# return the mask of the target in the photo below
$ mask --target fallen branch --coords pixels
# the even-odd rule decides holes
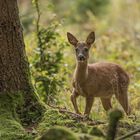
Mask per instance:
[[[140,132],[140,128],[138,129],[137,129],[121,137],[116,140],[123,140],[139,132]]]
[[[56,109],[58,109],[60,113],[65,113],[70,115],[74,118],[79,118],[80,119],[81,118],[82,120],[84,116],[70,111],[65,108],[60,108],[62,107],[55,106],[48,104],[46,104],[50,107]]]
[[[69,116],[72,117],[72,118],[77,120],[77,118],[80,122],[81,121],[87,122],[88,125],[94,125],[105,124],[105,122],[97,121],[95,121],[91,119],[86,117],[86,116],[72,112],[66,109],[67,108],[63,108],[56,106],[52,106],[54,105],[46,104],[50,107],[56,109],[58,109],[60,113],[71,115]]]
[[[81,119],[85,116],[83,116],[79,114],[74,113],[70,111],[69,111],[66,109],[60,108],[62,109],[59,109],[60,114],[61,113],[65,113],[71,115],[72,117],[81,118]]]

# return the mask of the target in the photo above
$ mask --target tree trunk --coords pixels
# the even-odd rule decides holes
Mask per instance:
[[[7,132],[1,134],[1,129],[4,132],[5,128],[10,127],[12,132],[16,129],[12,130],[12,124],[16,125],[15,124],[16,113],[15,112],[15,105],[16,105],[24,101],[24,108],[21,116],[24,117],[22,120],[26,121],[27,118],[30,111],[37,113],[39,113],[38,107],[40,108],[40,106],[35,96],[32,84],[31,85],[31,80],[29,68],[29,65],[25,51],[25,45],[23,39],[22,27],[21,26],[18,13],[17,0],[0,0],[0,140],[5,139],[1,136],[6,135],[6,134]],[[17,124],[17,128],[21,129],[22,128],[18,122],[16,122]],[[28,121],[31,122],[31,118],[28,118]],[[1,122],[6,122],[5,124],[1,124]],[[13,122],[8,123],[11,119]],[[7,116],[9,116],[7,121],[6,115]],[[8,140],[7,136],[6,136],[6,140],[7,140]],[[20,139],[16,137],[15,139]],[[30,108],[27,107],[30,105]],[[14,134],[17,135],[17,132]],[[32,118],[35,116],[31,116]],[[20,112],[21,114],[21,111],[17,111]]]
[[[23,41],[22,28],[20,24],[18,13],[17,2],[16,0],[0,0],[0,94],[4,93],[5,92],[25,91],[29,93],[32,88],[32,86],[30,80],[29,70],[29,66],[26,55],[25,50],[25,46]]]

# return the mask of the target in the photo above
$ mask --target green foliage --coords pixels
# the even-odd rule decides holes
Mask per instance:
[[[38,19],[36,24],[37,30],[37,36],[38,42],[37,47],[35,50],[36,55],[33,63],[34,69],[34,73],[35,73],[34,77],[37,90],[39,94],[43,99],[44,101],[49,102],[55,101],[55,96],[60,90],[63,86],[65,81],[65,77],[62,75],[67,73],[65,68],[63,54],[64,54],[63,51],[66,46],[68,46],[68,45],[57,31],[59,24],[56,22],[54,22],[46,28],[42,27],[39,25],[40,15],[39,7],[36,0],[36,7],[38,15]],[[64,74],[60,75],[61,74],[58,75],[61,71]]]
[[[29,96],[24,98],[25,101],[25,98],[28,98],[25,103],[21,106],[23,107],[17,108],[17,112],[20,118],[21,122],[24,127],[29,127],[27,126],[32,125],[38,123],[40,121],[45,110],[45,108],[41,102],[39,97],[34,97],[36,96],[35,93],[31,93],[35,95],[29,97]]]
[[[65,81],[65,77],[57,73],[62,72],[66,73],[65,66],[63,60],[63,50],[67,45],[63,40],[60,35],[56,32],[56,24],[53,24],[53,25],[47,28],[48,29],[41,28],[38,34],[39,39],[38,46],[36,49],[36,56],[34,60],[33,64],[35,68],[35,75],[36,88],[38,89],[38,93],[42,94],[44,96],[44,100],[47,101],[54,101],[55,94],[56,95],[59,91],[61,86],[61,89]]]
[[[69,120],[69,117],[58,112],[58,110],[52,109],[48,109],[45,113],[43,118],[38,128],[39,131],[42,132],[47,131],[45,130],[52,126],[56,125],[65,126],[68,122],[68,124],[72,123],[73,125],[74,121],[73,120]]]
[[[96,127],[92,127],[89,132],[90,135],[98,136],[99,137],[103,137],[104,139],[105,136],[103,132],[98,128]]]
[[[109,115],[109,126],[106,140],[114,140],[117,132],[117,128],[119,120],[123,117],[123,115],[122,111],[121,111],[117,109],[116,110],[112,110]]]
[[[56,126],[56,127],[51,128],[44,134],[43,135],[39,140],[57,140],[55,139],[63,140],[61,139],[68,140],[78,140],[78,139],[75,134],[66,128],[64,127],[60,127]]]
[[[67,114],[63,114],[59,113],[59,111],[55,109],[52,109],[48,108],[44,115],[44,118],[43,116],[42,120],[37,129],[38,131],[38,135],[39,133],[38,139],[42,137],[41,136],[45,134],[46,135],[49,130],[49,128],[57,128],[58,126],[70,128],[68,129],[72,131],[76,134],[78,138],[79,136],[80,140],[92,140],[94,138],[96,140],[96,139],[99,140],[99,139],[102,140],[104,136],[103,136],[104,135],[100,129],[96,128],[96,130],[91,126],[86,124],[86,122],[80,122],[78,118],[76,119],[75,117],[75,119],[71,116]],[[99,135],[101,136],[102,137],[99,137]],[[100,135],[101,134],[102,134],[102,136]]]
[[[20,93],[10,93],[11,94],[5,93],[1,93],[0,96],[0,139],[3,140],[33,140],[33,137],[27,134],[24,129],[21,125],[19,121],[18,117],[16,113],[16,110],[17,106],[21,106],[22,98]],[[12,96],[10,95],[12,94]]]
[[[86,17],[87,15],[87,13],[85,12],[89,11],[98,16],[101,15],[103,15],[104,11],[105,13],[106,7],[109,3],[111,1],[109,0],[85,0],[87,1],[82,0],[78,0],[77,3],[77,8],[76,6],[77,10],[77,11],[82,17]]]
[[[54,12],[56,12],[58,16],[58,18],[66,20],[66,24],[68,21],[68,25],[70,23],[74,24],[72,23],[76,24],[80,22],[81,23],[85,23],[89,20],[89,16],[91,15],[95,15],[96,17],[100,17],[105,15],[107,13],[108,7],[110,3],[110,0],[73,0],[69,1],[57,0],[52,0],[52,2],[54,6],[53,8]]]
[[[68,128],[69,128],[76,133],[87,133],[88,135],[88,131],[91,127],[85,124],[86,123],[79,122],[78,118],[77,120],[72,118],[70,115],[66,114],[61,114],[58,110],[54,109],[49,109],[48,107],[48,109],[45,113],[43,118],[42,119],[41,123],[39,124],[38,129],[39,134],[42,134],[51,127],[54,126],[64,126]]]

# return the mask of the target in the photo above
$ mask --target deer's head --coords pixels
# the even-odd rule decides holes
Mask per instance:
[[[69,43],[73,45],[75,49],[77,61],[79,62],[83,62],[87,60],[89,56],[89,50],[92,44],[94,43],[95,39],[95,33],[93,32],[90,33],[87,38],[85,42],[79,42],[76,38],[75,36],[68,32],[67,35],[67,36]]]

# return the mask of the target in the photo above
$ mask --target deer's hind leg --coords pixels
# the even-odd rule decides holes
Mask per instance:
[[[128,97],[127,88],[124,88],[120,89],[118,94],[115,94],[116,97],[119,102],[128,116],[130,113],[130,107],[128,101]]]
[[[106,111],[110,110],[112,107],[111,102],[111,98],[101,98],[101,100],[103,107]]]

